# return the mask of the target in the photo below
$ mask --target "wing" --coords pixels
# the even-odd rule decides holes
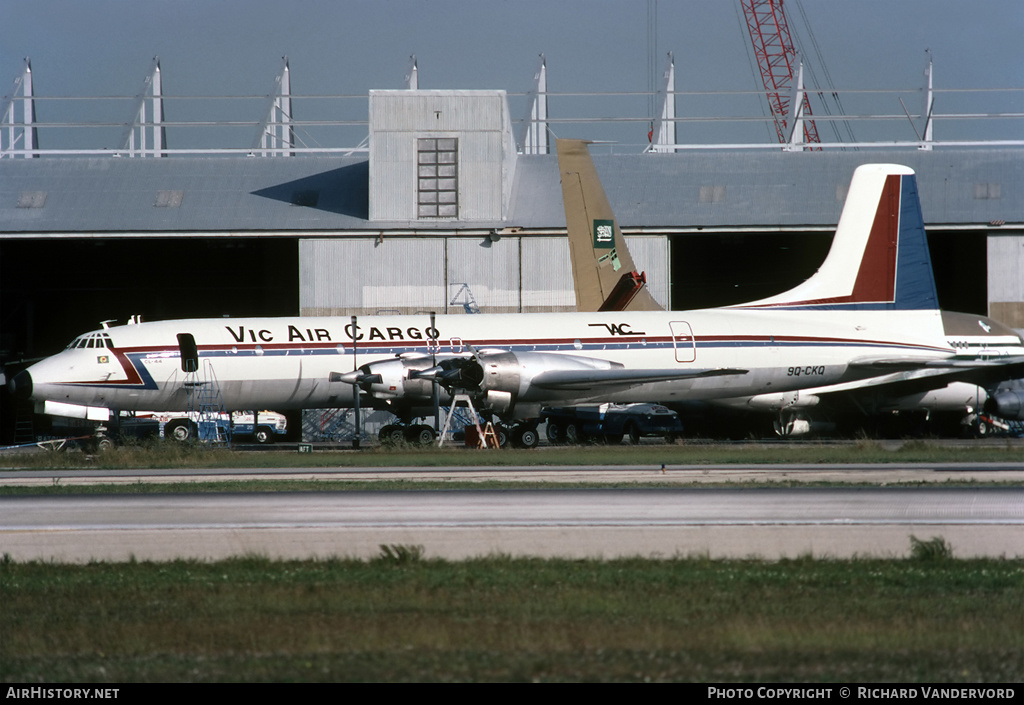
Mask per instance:
[[[686,370],[670,369],[653,369],[639,370],[616,368],[602,370],[592,369],[554,370],[540,373],[532,379],[532,384],[541,389],[588,391],[611,387],[631,386],[649,383],[720,376],[745,375],[749,370],[732,368],[690,369]]]
[[[863,369],[888,370],[929,370],[952,371],[956,370],[997,371],[1005,372],[1010,370],[1021,371],[1024,367],[1024,356],[1007,356],[982,359],[966,359],[953,357],[938,359],[931,358],[927,359],[911,357],[867,358],[857,358],[850,361],[850,367]]]
[[[926,361],[896,358],[856,361],[857,366],[883,370],[894,370],[890,373],[856,381],[804,390],[805,394],[831,398],[833,402],[845,399],[855,401],[858,395],[869,394],[876,396],[897,397],[937,390],[955,382],[964,382],[988,389],[1003,381],[1024,377],[1024,356],[1008,356],[1001,358],[982,360],[951,359]]]

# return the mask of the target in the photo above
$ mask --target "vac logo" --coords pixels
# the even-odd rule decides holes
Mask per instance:
[[[593,246],[596,248],[609,249],[614,247],[614,220],[595,219],[593,222]]]
[[[588,327],[603,327],[607,329],[609,334],[614,336],[647,335],[644,331],[632,331],[629,323],[589,323]]]

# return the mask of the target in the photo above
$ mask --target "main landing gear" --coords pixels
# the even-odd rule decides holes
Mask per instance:
[[[499,422],[492,422],[494,430],[498,440],[499,447],[505,448],[510,445],[515,448],[526,449],[535,448],[539,443],[540,437],[536,422],[526,422],[515,424],[507,424]]]
[[[381,428],[377,436],[382,445],[396,445],[404,442],[415,445],[430,445],[436,438],[434,429],[428,425],[422,424],[388,424]]]
[[[424,446],[431,444],[436,440],[436,433],[431,426],[423,424],[388,424],[381,428],[378,434],[378,439],[382,445],[394,446],[403,443]],[[526,422],[512,425],[499,423],[494,426],[500,447],[506,447],[510,444],[517,448],[532,449],[538,445],[540,438],[536,422]]]
[[[514,447],[529,449],[535,448],[539,442],[539,435],[536,423],[528,423],[516,424],[510,427],[502,426],[503,429],[507,429],[507,436]],[[502,438],[499,431],[499,439]]]

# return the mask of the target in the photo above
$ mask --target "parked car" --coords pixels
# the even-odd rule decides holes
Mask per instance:
[[[625,436],[635,445],[643,436],[660,436],[670,441],[682,434],[682,425],[676,413],[662,405],[650,403],[617,404],[607,403],[568,407],[557,407],[542,409],[541,418],[547,421],[547,437],[550,442],[573,444],[596,440],[614,444],[620,443]]]
[[[250,436],[259,444],[273,443],[278,436],[283,436],[287,431],[287,421],[284,415],[271,411],[259,411],[258,414],[251,411],[235,411],[229,416],[225,413],[212,415],[204,421],[198,412],[164,412],[153,415],[161,422],[163,438],[181,441],[194,440],[213,440],[219,436],[225,436],[229,431],[232,437]],[[201,428],[200,423],[209,423],[214,429]]]

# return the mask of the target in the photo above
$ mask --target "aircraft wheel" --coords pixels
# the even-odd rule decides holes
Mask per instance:
[[[255,441],[259,444],[272,444],[274,441],[274,435],[272,430],[268,427],[258,427],[254,434]]]
[[[536,447],[539,442],[539,434],[535,428],[529,427],[518,428],[514,433],[516,440],[515,445],[520,448],[531,449]]]
[[[101,453],[111,451],[115,448],[115,444],[112,438],[107,437],[103,437],[96,441],[96,451]]]
[[[628,434],[629,440],[631,444],[635,445],[639,444],[641,435],[638,428],[635,423],[631,422],[628,425],[626,430]]]
[[[498,442],[500,448],[506,448],[510,441],[511,434],[509,428],[503,424],[496,424],[494,429]]]
[[[546,431],[546,436],[548,441],[553,444],[561,444],[565,443],[565,429],[559,424],[553,421],[548,421]]]
[[[378,439],[382,445],[396,445],[405,441],[405,433],[402,426],[392,424],[383,426],[378,435]]]
[[[198,429],[195,424],[190,421],[184,420],[177,420],[169,423],[165,426],[164,433],[165,439],[170,439],[179,442],[185,442],[195,440],[198,435]]]
[[[407,428],[405,434],[405,439],[412,443],[422,445],[430,445],[435,439],[435,435],[433,429],[429,426],[421,424],[417,424]]]
[[[571,422],[565,425],[565,442],[571,445],[576,445],[582,442],[582,435],[576,423]]]

